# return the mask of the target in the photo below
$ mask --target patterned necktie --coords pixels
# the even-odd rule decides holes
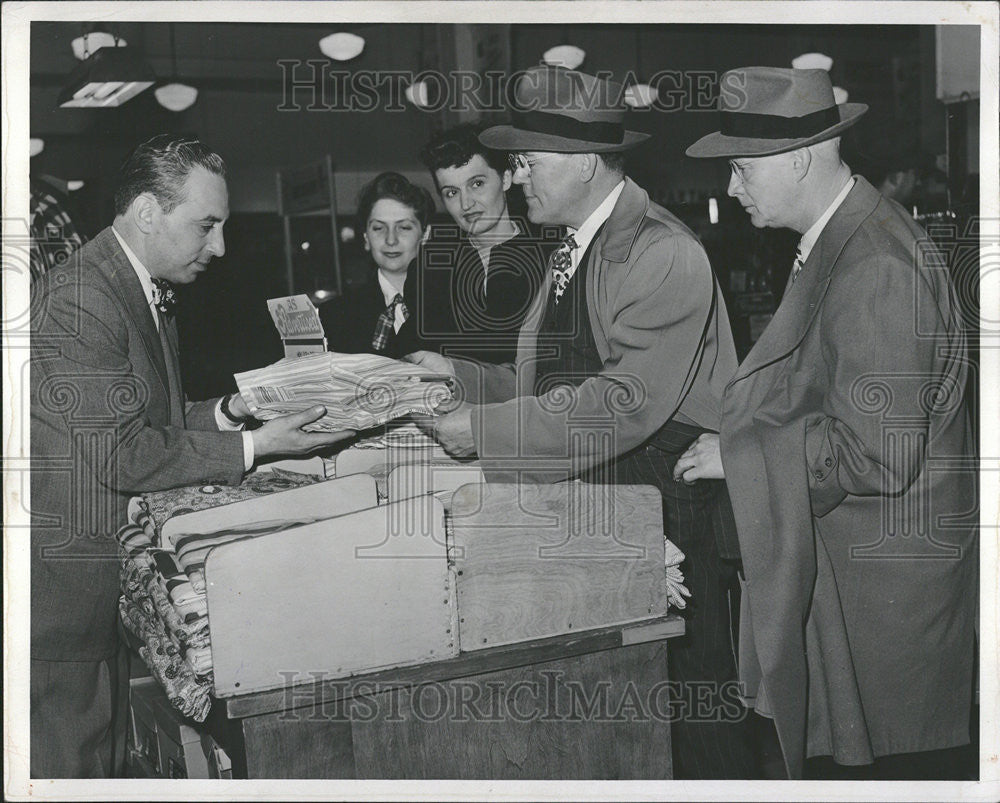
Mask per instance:
[[[400,306],[404,322],[408,319],[409,313],[402,295],[397,293],[391,302],[379,316],[372,341],[373,350],[377,352],[384,352],[395,330],[394,324],[396,308]]]
[[[579,247],[574,237],[571,233],[562,242],[559,248],[554,251],[550,261],[550,265],[553,277],[555,303],[557,304],[567,287],[572,275],[571,271],[572,263],[571,252]]]
[[[172,285],[168,282],[164,280],[151,277],[153,286],[152,295],[153,304],[160,312],[169,317],[174,314],[177,303],[177,299],[175,291]]]
[[[801,247],[797,247],[796,254],[792,269],[792,282],[795,281],[803,266],[801,251]]]

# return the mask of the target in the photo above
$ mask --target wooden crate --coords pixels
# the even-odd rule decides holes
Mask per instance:
[[[664,616],[668,607],[664,578],[664,544],[661,495],[651,486],[601,486],[576,482],[551,485],[468,485],[454,492],[451,509],[462,651],[468,651]]]
[[[271,534],[219,546],[209,551],[205,569],[216,695],[225,696],[287,686],[315,675],[334,678],[366,671],[442,659],[456,654],[454,589],[446,559],[444,512],[440,502],[428,496],[368,509]]]

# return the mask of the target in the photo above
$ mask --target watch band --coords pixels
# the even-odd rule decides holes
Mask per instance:
[[[234,394],[228,394],[222,398],[220,408],[221,412],[228,420],[234,424],[244,424],[244,419],[236,417],[232,412],[229,405],[230,401]]]

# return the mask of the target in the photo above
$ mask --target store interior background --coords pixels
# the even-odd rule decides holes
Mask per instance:
[[[30,29],[30,135],[44,141],[44,150],[31,159],[31,173],[84,183],[70,194],[70,213],[88,239],[112,220],[113,175],[134,145],[159,132],[194,134],[220,152],[228,164],[231,217],[225,228],[227,251],[197,283],[183,289],[179,313],[185,385],[192,400],[235,390],[232,374],[280,359],[282,347],[266,308],[265,299],[288,294],[283,220],[279,213],[276,173],[332,158],[335,167],[338,231],[348,225],[361,234],[353,216],[359,187],[383,170],[398,170],[433,191],[433,182],[418,160],[419,147],[438,129],[475,116],[446,109],[424,110],[397,98],[398,111],[310,110],[309,93],[298,90],[298,110],[282,109],[286,69],[279,60],[302,60],[295,80],[308,78],[307,59],[339,71],[521,70],[539,63],[542,53],[554,45],[571,43],[586,51],[585,72],[609,71],[620,80],[631,71],[644,80],[665,69],[686,74],[686,110],[629,112],[629,127],[653,136],[629,155],[628,172],[650,195],[684,220],[702,238],[723,287],[742,358],[752,343],[747,292],[766,291],[779,300],[798,237],[787,232],[754,230],[737,203],[725,195],[730,171],[725,160],[703,161],[684,157],[685,147],[716,127],[716,114],[690,106],[712,107],[714,96],[695,98],[697,76],[748,65],[788,66],[801,53],[820,52],[832,57],[831,80],[871,110],[843,142],[848,162],[860,173],[899,151],[917,154],[947,177],[939,195],[921,200],[920,214],[954,212],[959,230],[978,208],[978,28],[967,28],[960,47],[941,48],[934,26],[630,25],[523,25],[143,23],[33,22]],[[176,77],[200,91],[195,105],[178,114],[159,106],[151,88],[116,109],[58,108],[57,96],[76,65],[70,41],[97,27],[118,35],[152,67],[161,85]],[[333,288],[334,247],[329,215],[296,217],[291,226],[296,292],[312,293]],[[365,37],[365,51],[349,62],[329,62],[319,50],[319,40],[342,29]],[[359,281],[370,267],[357,237],[337,243],[343,281]],[[709,222],[709,199],[718,205],[718,223]],[[959,289],[974,306],[975,287]],[[439,200],[437,220],[449,221]]]

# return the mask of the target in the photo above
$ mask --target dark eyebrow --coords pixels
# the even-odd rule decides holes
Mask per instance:
[[[213,223],[220,222],[224,219],[214,216],[209,215],[200,219],[199,222],[209,222],[209,221]]]

